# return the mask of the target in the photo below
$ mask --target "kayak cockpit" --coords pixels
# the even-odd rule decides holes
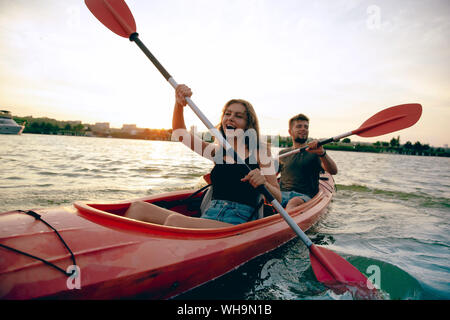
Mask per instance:
[[[82,202],[76,202],[74,205],[79,214],[95,222],[109,227],[129,230],[139,232],[155,234],[162,236],[190,238],[215,237],[222,237],[244,232],[254,229],[262,228],[274,223],[277,223],[283,220],[281,216],[275,212],[270,204],[264,203],[264,217],[262,218],[238,225],[232,225],[223,227],[203,229],[183,228],[150,223],[128,218],[124,215],[134,201],[142,201],[156,205],[179,213],[191,217],[200,217],[200,206],[203,196],[203,192],[195,192],[195,190],[183,190],[181,191],[175,191],[117,203],[101,204],[90,204]],[[321,180],[319,191],[313,199],[289,212],[292,217],[302,215],[306,220],[310,212],[314,212],[323,205],[327,205],[331,198],[334,190],[330,190],[334,185],[333,181]]]
[[[194,190],[182,190],[131,200],[124,202],[109,204],[90,204],[82,202],[75,202],[74,205],[79,214],[94,222],[110,227],[130,230],[140,232],[155,234],[162,236],[190,238],[215,237],[221,237],[236,234],[248,229],[259,228],[271,223],[270,220],[262,219],[253,221],[239,225],[233,225],[219,228],[201,229],[183,228],[168,226],[145,222],[128,218],[124,215],[134,201],[142,201],[160,206],[187,216],[194,217],[200,217],[200,205],[202,197],[202,192],[192,197]]]

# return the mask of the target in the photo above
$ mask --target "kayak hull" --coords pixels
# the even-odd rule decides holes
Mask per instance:
[[[154,299],[165,299],[173,297],[221,276],[231,271],[250,260],[282,245],[296,236],[280,215],[276,214],[254,221],[230,227],[210,229],[190,229],[162,226],[134,220],[122,217],[132,201],[112,204],[88,204],[79,202],[69,207],[35,210],[44,220],[56,229],[74,254],[79,272],[77,276],[68,276],[44,263],[13,251],[0,248],[0,299],[111,299],[136,297]],[[52,230],[42,222],[21,212],[13,211],[0,214],[0,244],[26,252],[43,259],[65,270],[73,264],[70,254]],[[319,193],[310,201],[288,213],[304,232],[309,229],[327,209],[334,192],[332,177],[327,175],[328,180],[321,181]],[[169,202],[184,199],[192,194],[193,189],[166,193],[138,199],[152,203],[163,201]],[[171,209],[187,215],[195,215],[187,206],[181,205]]]

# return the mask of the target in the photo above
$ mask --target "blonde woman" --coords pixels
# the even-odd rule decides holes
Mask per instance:
[[[178,85],[176,89],[176,100],[174,110],[172,127],[175,136],[194,151],[215,162],[215,165],[211,172],[211,180],[213,189],[211,205],[200,218],[187,217],[178,213],[143,202],[137,202],[132,205],[126,214],[127,217],[160,224],[191,228],[210,228],[234,225],[250,221],[256,218],[255,211],[258,205],[259,192],[255,189],[264,184],[277,200],[281,202],[281,194],[267,145],[262,145],[260,140],[258,119],[252,105],[247,101],[240,99],[233,99],[227,102],[223,108],[220,122],[217,129],[227,140],[245,164],[237,161],[231,152],[226,152],[222,147],[215,143],[207,143],[194,135],[187,132],[184,120],[184,108],[187,104],[185,98],[193,96],[191,89],[185,85]],[[249,173],[247,166],[251,169]]]

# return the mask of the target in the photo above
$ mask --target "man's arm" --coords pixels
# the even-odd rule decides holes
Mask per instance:
[[[333,175],[336,175],[338,172],[337,166],[336,164],[331,157],[327,154],[325,150],[324,151],[319,157],[321,161],[321,164],[324,170],[328,172]]]
[[[333,159],[328,155],[323,147],[324,146],[318,146],[318,140],[314,140],[309,143],[307,148],[306,151],[317,154],[319,157],[321,161],[321,165],[324,170],[333,175],[337,174],[338,172],[337,166]]]

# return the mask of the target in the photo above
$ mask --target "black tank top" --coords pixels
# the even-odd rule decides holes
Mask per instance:
[[[216,164],[212,170],[210,175],[213,189],[212,199],[219,200],[228,200],[248,205],[253,207],[257,207],[259,194],[253,186],[248,182],[239,181],[247,175],[248,170],[244,164],[235,163],[231,164],[223,163],[225,164]],[[254,157],[251,156],[245,159],[245,163],[252,169],[260,168]]]

